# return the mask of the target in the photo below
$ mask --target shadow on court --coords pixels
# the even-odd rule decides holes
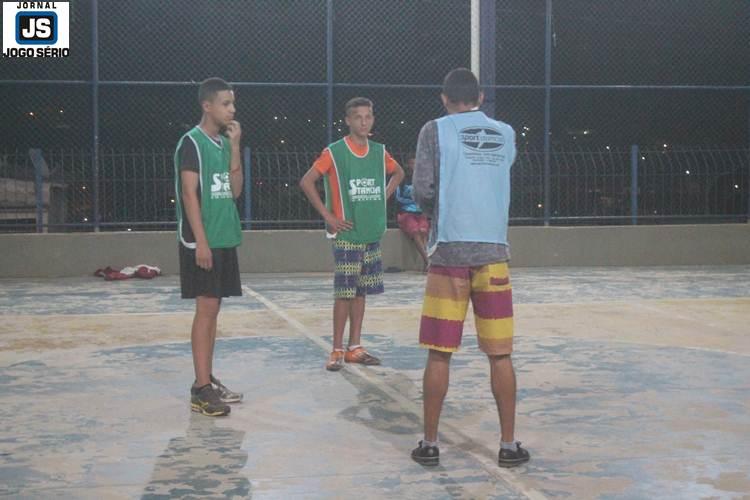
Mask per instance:
[[[223,427],[218,420],[193,414],[190,419],[185,435],[171,439],[163,453],[157,457],[153,473],[144,491],[142,499],[149,500],[192,497],[196,498],[217,497],[231,498],[236,497],[251,498],[251,483],[242,471],[248,461],[248,453],[242,449],[245,432]]]

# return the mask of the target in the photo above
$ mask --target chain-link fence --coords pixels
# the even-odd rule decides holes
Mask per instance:
[[[70,57],[63,59],[3,58],[0,62],[0,231],[143,230],[175,227],[173,149],[179,137],[199,120],[196,83],[210,76],[221,76],[236,85],[237,117],[243,124],[243,150],[246,185],[238,204],[245,228],[320,228],[319,218],[298,188],[298,181],[327,143],[346,134],[342,108],[347,99],[363,94],[375,102],[374,140],[384,143],[403,165],[415,148],[420,126],[443,113],[439,95],[441,78],[455,66],[478,67],[486,98],[485,111],[515,127],[520,155],[513,168],[511,217],[514,224],[646,223],[747,220],[750,209],[750,5],[744,0],[699,0],[632,2],[617,0],[247,0],[156,2],[149,0],[71,0]]]

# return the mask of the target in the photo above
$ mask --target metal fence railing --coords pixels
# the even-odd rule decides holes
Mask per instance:
[[[749,184],[750,149],[701,150],[643,149],[634,146],[628,150],[555,150],[552,155],[553,172],[552,222],[561,224],[600,223],[628,223],[732,221],[747,221],[747,198],[742,187]],[[42,152],[20,152],[0,153],[0,188],[9,202],[0,207],[0,231],[42,231],[44,226],[51,231],[89,230],[94,216],[92,185],[92,152],[83,150],[53,150]],[[175,195],[173,152],[165,149],[108,150],[100,152],[100,224],[102,230],[132,230],[171,229],[175,227]],[[244,228],[322,228],[319,218],[298,187],[299,180],[319,152],[285,150],[253,152],[246,148],[244,164],[248,192],[237,201]],[[544,224],[544,154],[539,152],[521,152],[512,170],[511,219],[512,224]],[[408,153],[394,152],[395,158],[404,164]],[[395,220],[395,204],[391,203],[390,222]]]
[[[245,161],[249,180],[239,204],[245,227],[283,228],[318,227],[320,222],[297,188],[297,180],[327,143],[344,135],[343,104],[351,97],[364,94],[376,103],[373,139],[383,143],[400,158],[414,150],[421,125],[443,113],[439,95],[441,79],[450,70],[461,65],[478,71],[486,97],[483,110],[515,127],[520,155],[514,168],[511,216],[515,224],[616,224],[747,220],[750,213],[750,3],[745,0],[654,0],[642,3],[619,0],[286,0],[165,1],[70,0],[70,56],[63,59],[1,58],[0,76],[0,231],[67,231],[161,229],[174,227],[172,150],[181,135],[198,121],[197,81],[217,75],[235,84],[238,120],[243,123],[243,147],[252,148]]]

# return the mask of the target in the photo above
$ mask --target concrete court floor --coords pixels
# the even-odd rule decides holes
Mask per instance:
[[[177,276],[107,284],[94,278],[0,281],[0,495],[12,498],[654,498],[750,498],[750,268],[729,266],[669,268],[513,269],[516,324],[515,363],[519,382],[517,436],[534,455],[529,465],[509,471],[495,467],[499,425],[488,385],[488,363],[477,349],[470,317],[463,350],[454,356],[452,378],[441,428],[441,466],[429,470],[412,463],[407,454],[420,437],[421,372],[425,357],[416,340],[424,275],[407,273],[386,275],[386,295],[371,298],[365,323],[366,345],[384,358],[383,367],[351,368],[335,375],[322,370],[330,332],[330,275],[244,275],[245,297],[227,300],[220,319],[216,372],[231,387],[245,392],[247,401],[222,420],[190,413],[186,396],[192,378],[189,339],[192,303],[177,298]]]

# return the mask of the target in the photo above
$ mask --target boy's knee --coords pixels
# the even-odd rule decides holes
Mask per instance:
[[[510,362],[511,360],[511,355],[510,353],[508,354],[502,354],[498,355],[492,354],[487,354],[488,358],[491,362]]]
[[[434,349],[429,349],[429,358],[434,361],[445,362],[449,362],[451,358],[453,352],[447,352],[441,351]]]
[[[197,299],[196,308],[196,312],[201,315],[212,316],[217,316],[219,312],[221,303],[220,299],[205,297],[201,297]]]

